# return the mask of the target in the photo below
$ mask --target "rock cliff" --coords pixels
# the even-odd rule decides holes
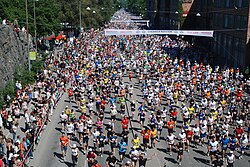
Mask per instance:
[[[13,75],[15,71],[15,68],[19,65],[23,65],[27,64],[28,60],[27,47],[27,37],[26,33],[22,32],[18,32],[18,33],[14,32],[12,27],[0,25],[0,88],[4,87],[8,81],[13,79]]]

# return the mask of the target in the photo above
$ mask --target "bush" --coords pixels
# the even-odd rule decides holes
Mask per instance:
[[[0,89],[0,108],[2,108],[6,103],[6,97],[8,94],[11,98],[12,99],[16,96],[15,91],[15,85],[16,81],[20,81],[21,82],[23,87],[27,86],[29,84],[33,84],[35,81],[35,75],[43,68],[45,59],[49,55],[44,53],[43,55],[42,53],[42,58],[38,59],[34,61],[31,61],[31,71],[29,72],[27,68],[27,66],[21,65],[17,66],[14,73],[14,80],[10,80],[3,89]]]

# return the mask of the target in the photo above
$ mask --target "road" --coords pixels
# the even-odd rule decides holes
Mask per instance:
[[[62,110],[67,106],[75,108],[75,103],[67,103],[67,94],[64,94],[59,102],[57,107],[55,110],[51,120],[52,120],[48,125],[42,135],[41,140],[34,153],[34,159],[30,161],[29,166],[40,167],[59,167],[72,166],[71,155],[70,150],[68,150],[66,159],[64,162],[61,158],[59,143],[59,138],[61,134],[60,129],[59,120],[59,116]],[[176,161],[176,155],[175,151],[171,157],[166,151],[166,144],[164,140],[162,140],[156,144],[156,149],[150,149],[147,153],[149,158],[152,154],[157,154],[152,160],[147,161],[147,166],[155,166],[159,167],[164,166],[165,162],[169,166],[179,166]],[[196,148],[191,148],[189,153],[184,152],[184,157],[182,162],[182,166],[193,166],[191,167],[209,166],[209,158],[206,154],[207,150],[206,147],[201,147]],[[125,84],[134,84],[134,92],[133,99],[137,99],[137,108],[139,107],[139,103],[142,102],[141,96],[142,94],[140,89],[138,85],[137,79],[133,78],[131,83],[128,81],[128,77],[127,76],[123,77]],[[130,132],[136,133],[140,136],[140,131],[137,130],[140,126],[137,121],[137,115],[131,123]],[[244,160],[236,160],[235,166],[249,166],[249,159],[250,153],[248,150],[247,155]],[[81,153],[80,154],[78,167],[87,167],[86,156]],[[107,155],[102,156],[104,157],[98,157],[98,161],[102,166],[106,166],[105,162]],[[117,133],[121,132],[121,125],[119,121],[116,121],[115,126],[115,132]],[[177,130],[175,134],[177,136],[180,131],[181,123],[180,119],[181,117],[179,113],[178,118]],[[104,124],[108,124],[109,120],[108,114],[105,114]],[[162,136],[166,137],[166,129],[164,129],[162,135]],[[129,133],[129,142],[132,138],[132,133]],[[105,150],[108,151],[110,150],[109,146],[105,146]],[[129,102],[127,102],[127,106],[129,107]],[[131,116],[130,111],[128,107],[128,111]],[[131,143],[129,143],[129,147],[131,147]],[[116,158],[118,155],[116,151]],[[95,116],[93,119],[96,120]],[[107,106],[107,111],[109,110]],[[90,147],[92,144],[90,142]],[[126,159],[123,161],[126,162]],[[74,141],[71,143],[75,143]]]

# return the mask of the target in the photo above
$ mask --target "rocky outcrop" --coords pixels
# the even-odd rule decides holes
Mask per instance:
[[[13,75],[17,66],[19,65],[23,65],[27,64],[28,60],[27,47],[27,37],[26,33],[22,32],[18,32],[18,33],[14,32],[12,27],[0,25],[0,87],[3,88],[6,84],[8,81],[13,79]]]

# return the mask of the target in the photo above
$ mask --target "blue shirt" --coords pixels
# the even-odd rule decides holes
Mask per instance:
[[[119,143],[119,152],[123,152],[122,153],[126,152],[127,148],[126,149],[127,145],[126,142],[121,142],[123,143],[119,142],[118,145]]]
[[[222,137],[221,144],[222,142],[222,147],[224,148],[228,147],[228,143],[231,141],[227,138],[223,139]]]

